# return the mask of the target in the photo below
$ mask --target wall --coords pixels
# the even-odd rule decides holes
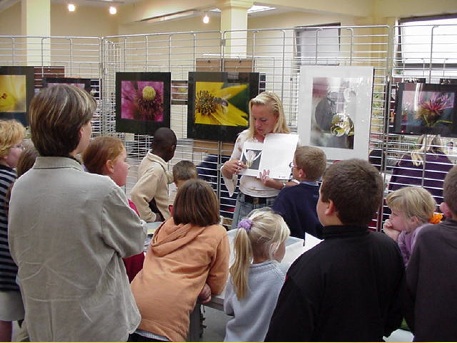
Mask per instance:
[[[66,4],[55,4],[51,6],[51,36],[76,36],[99,37],[118,34],[118,18],[109,14],[106,7],[78,7],[76,11],[72,13],[68,12]],[[0,13],[0,35],[22,35],[21,28],[21,3],[15,5]]]
[[[0,13],[0,35],[21,35],[21,8],[20,4],[17,4]]]
[[[109,14],[107,8],[103,7],[78,7],[76,11],[72,13],[68,12],[65,4],[57,4],[52,6],[51,11],[51,36],[75,36],[100,37],[117,34],[118,21],[117,17]]]

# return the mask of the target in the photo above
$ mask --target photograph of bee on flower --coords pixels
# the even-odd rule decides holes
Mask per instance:
[[[401,127],[400,125],[401,133],[420,134],[424,133],[439,134],[446,136],[452,133],[456,104],[455,85],[443,85],[419,83],[417,84],[403,84],[399,89],[397,108],[397,114],[400,113]]]
[[[233,142],[238,134],[249,126],[249,100],[257,95],[259,82],[259,73],[198,72],[190,73],[189,80],[189,98],[188,137],[198,139],[210,139],[228,142]]]

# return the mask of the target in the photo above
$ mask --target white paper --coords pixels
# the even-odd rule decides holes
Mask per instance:
[[[273,133],[271,134],[267,134],[263,143],[253,142],[244,142],[241,160],[249,167],[242,174],[257,177],[259,177],[259,173],[265,170],[270,170],[269,178],[280,179],[289,179],[291,172],[290,163],[292,162],[298,142],[298,134],[291,134]]]

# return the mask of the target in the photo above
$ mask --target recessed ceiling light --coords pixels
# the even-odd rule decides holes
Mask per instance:
[[[113,15],[117,13],[117,8],[113,6],[110,6],[109,9],[109,13]]]
[[[74,12],[76,8],[74,4],[70,3],[67,7],[69,12]]]

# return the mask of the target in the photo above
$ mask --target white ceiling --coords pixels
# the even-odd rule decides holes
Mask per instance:
[[[111,5],[123,5],[130,4],[142,1],[143,0],[51,0],[51,3],[58,4],[67,4],[71,2],[77,6],[98,6],[98,7]],[[256,16],[254,17],[283,13],[289,11],[286,9],[276,8],[272,10],[249,13],[250,16]],[[1,12],[21,1],[22,0],[0,0],[0,12]],[[186,15],[180,17],[190,17],[196,15],[201,15],[201,10],[195,11],[195,9],[191,7]],[[218,10],[209,8],[205,10],[211,11],[215,15],[219,15],[219,12],[213,12],[213,10]],[[169,13],[163,17],[166,17],[175,14],[173,13]]]
[[[133,3],[140,1],[141,0],[51,0],[51,3],[62,3],[66,4],[70,2],[76,5],[85,6],[105,6],[111,4],[115,5],[119,5]],[[19,0],[0,0],[0,12],[21,1]]]

